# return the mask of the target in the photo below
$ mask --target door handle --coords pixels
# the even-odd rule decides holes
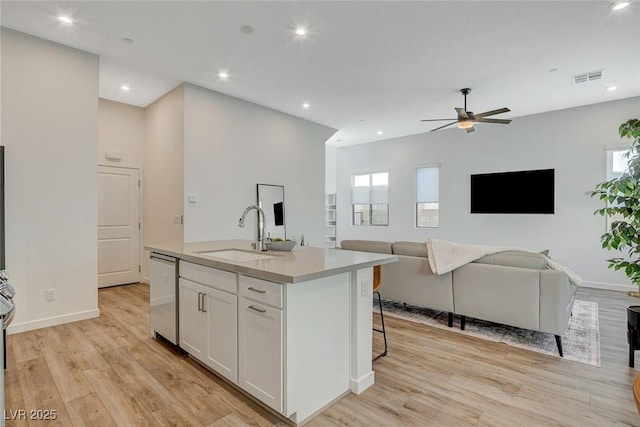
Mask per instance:
[[[248,308],[254,311],[261,313],[265,313],[266,311],[267,310],[257,308],[252,305],[251,304]]]
[[[200,292],[198,292],[198,311],[202,311],[202,297],[201,299],[202,293]]]
[[[207,294],[206,293],[202,293],[201,295],[202,301],[202,310],[203,312],[207,312],[207,310],[205,308],[205,298]]]

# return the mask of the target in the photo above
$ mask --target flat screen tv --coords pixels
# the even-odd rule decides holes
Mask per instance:
[[[484,214],[554,214],[554,169],[544,169],[471,175],[470,188],[470,203],[471,213]]]

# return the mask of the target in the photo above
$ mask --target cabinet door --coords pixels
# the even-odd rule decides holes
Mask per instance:
[[[237,339],[237,296],[214,289],[204,287],[205,297],[204,312],[207,317],[207,354],[204,362],[211,368],[234,383],[238,382]]]
[[[180,320],[180,346],[190,354],[200,360],[203,360],[205,350],[206,338],[206,331],[204,327],[205,317],[205,313],[201,310],[203,286],[181,278],[179,280],[180,298],[179,302],[180,308],[179,316]]]
[[[242,388],[278,412],[283,412],[283,311],[240,297],[239,302],[239,383]]]

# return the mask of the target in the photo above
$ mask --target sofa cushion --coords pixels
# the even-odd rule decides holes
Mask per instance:
[[[419,257],[427,258],[427,247],[426,243],[410,242],[399,241],[392,244],[392,248],[393,254],[398,255],[412,256]]]
[[[378,241],[364,240],[343,240],[341,243],[341,248],[347,250],[381,253],[384,254],[392,254],[392,244],[389,242]]]
[[[488,255],[487,255],[475,261],[477,263],[498,265],[515,267],[532,269],[543,270],[547,268],[547,260],[545,256],[541,254],[533,252],[513,251],[506,251]]]

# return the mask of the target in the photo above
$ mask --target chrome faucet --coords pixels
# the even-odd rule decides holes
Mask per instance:
[[[265,215],[263,209],[259,206],[255,205],[251,205],[246,208],[239,221],[238,226],[240,227],[244,227],[245,218],[248,212],[253,209],[256,209],[258,213],[259,227],[259,237],[258,235],[259,243],[259,248],[262,252],[267,250],[266,244],[265,233]]]

